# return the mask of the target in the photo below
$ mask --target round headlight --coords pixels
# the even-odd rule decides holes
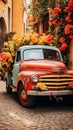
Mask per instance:
[[[38,81],[38,76],[34,75],[33,77],[32,75],[32,82],[37,83]]]

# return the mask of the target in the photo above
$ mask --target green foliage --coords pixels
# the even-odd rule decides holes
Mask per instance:
[[[33,14],[34,17],[39,19],[39,22],[42,22],[44,19],[44,17],[47,12],[47,10],[48,0],[32,0],[32,4],[30,6],[30,13]]]
[[[35,19],[37,18],[39,20],[39,22],[43,22],[44,19],[45,19],[45,16],[48,13],[49,16],[49,12],[48,12],[48,9],[51,9],[52,12],[52,19],[51,19],[51,23],[53,22],[57,22],[53,24],[49,24],[48,32],[46,32],[52,34],[53,37],[53,40],[52,43],[54,46],[58,47],[58,48],[62,46],[62,43],[60,42],[60,38],[64,38],[65,39],[64,45],[67,45],[64,51],[64,48],[60,48],[62,52],[63,57],[67,57],[67,58],[64,58],[64,59],[68,59],[68,54],[69,54],[69,45],[70,45],[70,42],[72,39],[69,38],[70,35],[73,36],[73,9],[71,9],[73,7],[73,5],[70,5],[71,6],[71,8],[69,7],[69,2],[72,2],[72,0],[32,0],[32,6],[30,6],[31,14],[33,14],[33,15]],[[68,24],[72,26],[70,30],[70,34],[69,35],[65,34],[65,27],[66,27],[66,25],[68,25]],[[61,9],[61,12],[60,13],[58,13],[55,15],[53,14],[53,12],[55,8],[58,7],[59,9]],[[66,18],[68,16],[72,20],[72,22],[66,21]],[[64,11],[64,9],[70,8],[69,10],[67,10],[67,12]],[[58,25],[58,23],[61,25]],[[48,21],[49,21],[49,18]],[[57,23],[57,24],[56,23]],[[61,23],[61,24],[60,24]],[[64,47],[65,47],[65,46]]]

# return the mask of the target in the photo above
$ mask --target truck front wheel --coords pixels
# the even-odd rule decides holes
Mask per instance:
[[[19,92],[18,90],[19,95],[19,99],[22,106],[30,108],[30,107],[34,106],[34,98],[32,96],[28,96],[27,93],[24,88],[23,84],[21,83],[19,86]]]

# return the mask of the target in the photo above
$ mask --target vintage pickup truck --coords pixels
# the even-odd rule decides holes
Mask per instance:
[[[17,91],[19,96],[20,102],[24,107],[30,107],[34,105],[35,101],[35,97],[40,96],[58,97],[66,95],[73,95],[73,71],[69,71],[63,62],[62,56],[60,51],[56,48],[51,46],[43,45],[24,45],[26,46],[19,47],[19,48],[17,51],[14,64],[13,67],[13,72],[8,72],[6,78],[6,89],[7,93],[11,93],[12,92],[12,88],[16,90]]]

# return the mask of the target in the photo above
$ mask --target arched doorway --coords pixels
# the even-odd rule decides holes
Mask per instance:
[[[1,49],[3,46],[4,37],[6,33],[6,25],[5,21],[3,17],[0,17],[0,51],[1,53]]]

